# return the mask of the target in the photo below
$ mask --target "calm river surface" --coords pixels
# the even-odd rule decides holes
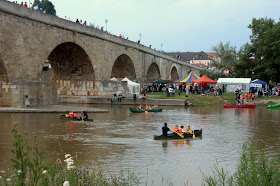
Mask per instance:
[[[129,112],[129,106],[117,106],[87,105],[87,107],[103,108],[109,110],[109,113],[89,114],[89,118],[94,118],[94,122],[76,122],[60,119],[59,114],[23,113],[0,113],[0,122],[1,126],[0,135],[0,170],[8,168],[11,164],[12,134],[11,136],[12,123],[17,122],[21,131],[26,131],[30,136],[37,135],[44,145],[47,158],[52,161],[58,158],[63,159],[66,152],[77,156],[80,163],[98,167],[99,166],[113,174],[123,169],[136,173],[143,183],[159,185],[165,185],[169,182],[179,185],[187,184],[194,185],[201,185],[203,174],[211,174],[211,168],[216,161],[231,173],[235,171],[243,142],[252,141],[256,144],[258,149],[262,149],[271,155],[275,155],[280,143],[280,109],[270,110],[265,108],[247,109],[224,109],[220,107],[165,107],[162,113],[146,113],[138,114]],[[191,125],[192,128],[203,128],[202,138],[162,141],[153,141],[153,135],[161,133],[161,127],[166,121],[171,129],[176,124]],[[162,177],[166,181],[162,184]]]

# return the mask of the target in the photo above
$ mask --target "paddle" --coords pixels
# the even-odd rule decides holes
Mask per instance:
[[[180,133],[175,132],[182,138],[185,138],[183,137],[185,136]]]
[[[193,131],[193,138],[195,138],[194,129]]]

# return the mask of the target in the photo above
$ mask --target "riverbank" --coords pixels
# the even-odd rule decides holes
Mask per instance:
[[[160,99],[164,100],[167,99],[171,99],[169,100],[175,99],[179,100],[180,99],[185,100],[188,104],[186,105],[201,106],[221,106],[224,104],[236,105],[235,97],[235,93],[225,93],[219,96],[214,96],[198,95],[192,94],[187,97],[185,93],[183,93],[179,96],[177,92],[173,97],[167,97],[165,92],[155,92],[153,93],[147,93],[147,97],[153,99]],[[258,97],[253,101],[249,101],[249,104],[255,104],[259,107],[266,107],[269,105],[274,105],[272,104],[280,103],[280,96],[267,96],[259,98]]]

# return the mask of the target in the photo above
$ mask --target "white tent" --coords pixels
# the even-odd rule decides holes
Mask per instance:
[[[121,81],[114,77],[109,80],[119,82]]]
[[[218,85],[224,85],[226,90],[226,92],[235,92],[236,89],[243,89],[244,92],[249,92],[250,88],[251,80],[251,78],[219,78],[217,82]]]
[[[140,84],[137,83],[130,80],[126,77],[120,81],[127,81],[127,85],[129,89],[129,93],[132,94],[137,93],[137,95],[140,91]]]

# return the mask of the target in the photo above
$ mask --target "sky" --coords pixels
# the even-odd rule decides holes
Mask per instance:
[[[100,27],[102,26],[106,29],[105,20],[108,20],[107,25],[108,32],[115,35],[122,35],[132,41],[138,41],[141,33],[141,43],[147,46],[151,45],[158,50],[162,50],[166,52],[197,52],[201,51],[210,52],[211,48],[221,42],[225,43],[229,41],[232,46],[236,46],[238,49],[248,41],[252,31],[248,27],[253,18],[271,18],[278,22],[280,17],[279,11],[280,7],[280,0],[74,0],[49,0],[55,5],[57,16],[62,17],[68,16],[72,20],[81,19]]]

